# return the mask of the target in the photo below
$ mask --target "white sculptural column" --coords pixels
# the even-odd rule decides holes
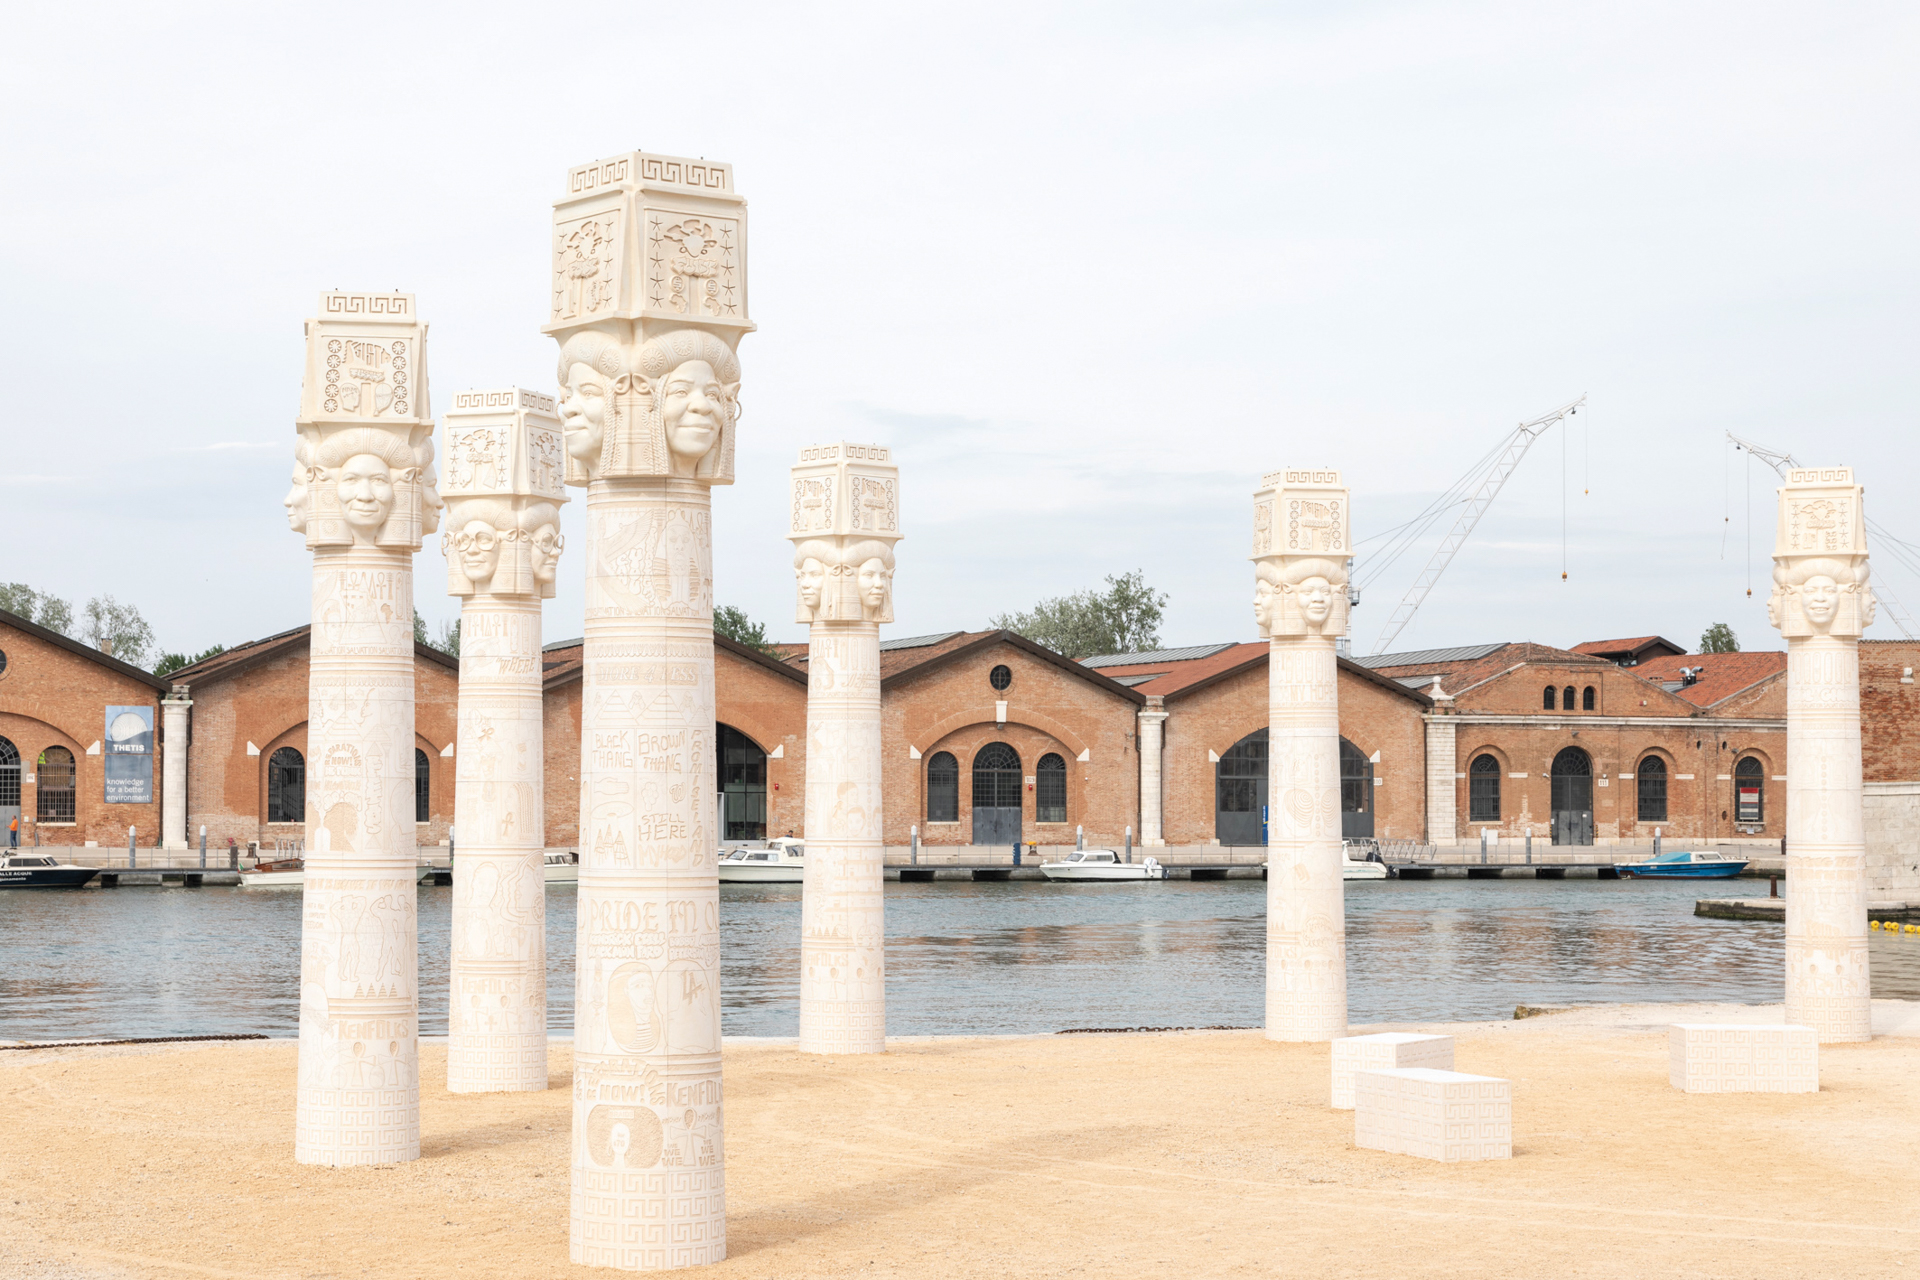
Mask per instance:
[[[894,547],[900,537],[898,472],[884,446],[843,443],[804,448],[791,476],[790,537],[795,545],[799,621],[810,623],[807,729],[808,734],[799,1045],[803,1052],[844,1054],[885,1052],[884,883],[879,624],[892,621]]]
[[[412,557],[438,518],[424,356],[425,336],[412,295],[327,293],[307,330],[307,362],[296,452],[306,474],[306,493],[288,498],[289,522],[303,528],[314,559],[306,771],[306,837],[295,1159],[308,1164],[351,1165],[411,1160],[419,1156],[413,609]]]
[[[1788,642],[1786,959],[1786,1023],[1813,1027],[1824,1044],[1871,1039],[1858,640],[1876,612],[1870,587],[1862,489],[1849,467],[1793,468],[1780,492],[1774,578],[1768,616]]]
[[[1168,716],[1161,695],[1149,695],[1145,706],[1136,714],[1140,763],[1140,798],[1141,844],[1145,847],[1159,847],[1164,845],[1163,818],[1163,748],[1164,726]]]
[[[189,755],[189,731],[191,702],[186,685],[175,685],[161,703],[163,735],[162,776],[162,846],[168,849],[179,850],[187,849],[187,770]]]
[[[745,202],[734,192],[730,165],[630,152],[573,169],[555,209],[548,332],[559,340],[567,483],[587,486],[586,605],[582,699],[581,800],[570,1246],[573,1262],[637,1271],[720,1262],[726,1251],[719,978],[711,486],[733,482],[739,368],[735,348],[746,331]]]
[[[455,755],[455,844],[447,1075],[450,1092],[535,1091],[547,1088],[546,974],[541,600],[552,596],[561,546],[558,506],[566,501],[560,424],[554,399],[531,390],[511,389],[457,393],[445,418],[445,550],[450,593],[462,599],[458,725]]]
[[[1289,470],[1265,476],[1255,498],[1256,622],[1270,640],[1266,1028],[1270,1040],[1329,1041],[1347,1034],[1336,639],[1346,634],[1348,563],[1350,555],[1348,495],[1336,470]]]

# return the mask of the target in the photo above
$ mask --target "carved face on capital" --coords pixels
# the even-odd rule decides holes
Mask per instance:
[[[286,510],[289,527],[296,532],[305,532],[309,509],[308,469],[297,460],[293,466],[291,487],[283,500],[283,506]]]
[[[611,390],[610,379],[588,365],[574,362],[570,367],[561,405],[565,449],[568,454],[586,467],[598,466],[604,439],[607,405]]]
[[[1816,626],[1823,628],[1831,624],[1836,615],[1839,601],[1840,588],[1833,578],[1823,575],[1813,575],[1803,584],[1801,591],[1804,610],[1809,621]]]
[[[727,410],[726,392],[710,365],[705,360],[691,360],[677,367],[663,380],[661,410],[662,422],[670,451],[683,462],[696,462],[710,452],[719,440]]]
[[[1274,586],[1263,578],[1256,582],[1254,605],[1254,614],[1257,625],[1264,634],[1271,628],[1274,591]]]
[[[531,570],[535,579],[540,584],[552,584],[556,578],[557,561],[563,549],[563,540],[557,528],[552,524],[543,524],[534,533],[530,547]]]
[[[858,587],[861,599],[866,609],[876,611],[885,610],[890,589],[891,573],[880,558],[868,558],[858,568]]]
[[[1332,587],[1327,579],[1314,575],[1300,583],[1297,589],[1302,615],[1309,623],[1317,627],[1325,623],[1331,615],[1334,601]]]
[[[346,523],[358,534],[370,539],[377,535],[391,513],[394,496],[393,484],[387,463],[376,455],[360,454],[349,459],[338,474],[337,491]]]
[[[821,608],[822,590],[827,572],[825,564],[816,558],[807,557],[797,571],[801,604],[811,610]]]
[[[461,571],[476,588],[484,590],[491,584],[499,559],[499,534],[490,522],[472,519],[452,540],[453,546],[459,556]]]

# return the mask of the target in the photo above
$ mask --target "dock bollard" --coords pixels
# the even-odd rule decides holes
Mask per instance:
[[[1129,824],[1125,829],[1125,861],[1130,864],[1131,862],[1132,836],[1131,826]]]
[[[1076,850],[1084,849],[1084,826],[1076,825]]]
[[[1529,828],[1526,837],[1526,844],[1525,851],[1527,864],[1531,864],[1532,860],[1532,854],[1533,834]]]
[[[135,848],[136,828],[131,825],[128,830],[128,865],[130,869],[136,867],[136,852]]]
[[[205,869],[207,865],[207,829],[203,823],[199,830],[199,841],[200,863],[201,868]]]
[[[1654,839],[1653,858],[1657,861],[1661,855],[1662,835],[1662,828],[1656,827]]]
[[[910,828],[910,865],[917,865],[918,859],[919,837],[917,824]]]

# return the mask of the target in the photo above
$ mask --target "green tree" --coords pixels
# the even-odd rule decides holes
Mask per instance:
[[[1706,654],[1731,653],[1740,651],[1740,646],[1736,635],[1730,625],[1723,622],[1716,622],[1708,627],[1701,636],[1699,653]]]
[[[103,653],[135,666],[144,665],[154,645],[153,631],[134,605],[121,605],[110,595],[91,599],[85,607],[80,638]]]
[[[766,634],[765,625],[752,621],[744,610],[731,606],[720,606],[714,611],[713,627],[716,634],[771,656],[774,652]]]
[[[198,663],[224,652],[226,647],[216,644],[199,653],[191,656],[178,653],[164,653],[152,670],[156,677],[166,677],[177,671]]]
[[[416,606],[413,611],[413,639],[416,644],[430,644],[429,635],[426,622]]]
[[[0,609],[64,635],[71,635],[73,623],[72,609],[69,602],[50,594],[37,592],[22,582],[0,583]]]
[[[993,616],[988,624],[1011,631],[1075,660],[1102,654],[1147,652],[1162,646],[1158,631],[1169,596],[1148,586],[1140,570],[1117,576],[1107,575],[1105,593],[1088,590],[1066,596],[1042,600],[1026,612]]]
[[[442,623],[438,641],[433,642],[433,646],[456,658],[460,655],[460,638],[462,619],[457,619],[450,625]]]

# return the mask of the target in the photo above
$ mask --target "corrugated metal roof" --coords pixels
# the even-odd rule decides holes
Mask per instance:
[[[1164,672],[1148,673],[1111,677],[1115,682],[1124,686],[1131,687],[1158,679],[1167,673]]]
[[[899,638],[883,641],[879,647],[881,651],[885,652],[936,645],[963,633],[958,631],[937,634]]]
[[[574,638],[543,645],[543,652],[550,652],[563,649],[582,647],[584,643],[583,638]]]
[[[1357,664],[1370,668],[1418,666],[1445,662],[1470,661],[1485,657],[1505,647],[1510,642],[1497,642],[1487,644],[1364,656],[1351,659]]]
[[[1234,642],[1222,643],[1161,650],[1135,654],[1112,654],[1092,656],[1080,660],[1082,665],[1093,667],[1139,665],[1151,663],[1190,661],[1210,656],[1232,647]]]

